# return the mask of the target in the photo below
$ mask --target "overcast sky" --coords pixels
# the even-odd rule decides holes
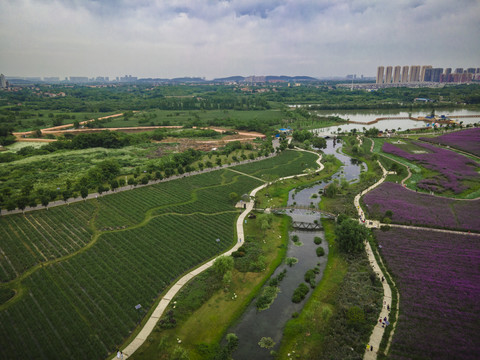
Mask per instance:
[[[172,78],[186,76],[200,76],[208,79],[234,75],[307,75],[316,77],[356,75],[375,76],[377,65],[432,65],[436,67],[480,67],[480,0],[232,0],[226,1],[210,0],[0,0],[0,74],[24,76],[125,76]]]

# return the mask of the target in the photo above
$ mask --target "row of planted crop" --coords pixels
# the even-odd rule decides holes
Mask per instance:
[[[389,357],[396,358],[412,357],[419,358],[452,359],[452,358],[475,359],[480,349],[477,339],[478,323],[476,315],[480,309],[478,302],[480,294],[480,272],[477,265],[480,254],[480,243],[478,237],[467,234],[446,234],[434,231],[394,228],[387,232],[377,231],[375,235],[381,247],[380,251],[394,277],[402,298],[401,310]]]
[[[295,151],[286,151],[282,153],[282,157],[276,157],[270,160],[269,167],[263,167],[261,162],[237,166],[232,168],[255,176],[270,175],[278,177],[282,177],[302,173],[306,164],[310,164],[315,167],[315,162],[318,156],[312,153]]]
[[[112,226],[132,225],[143,220],[146,211],[153,208],[174,204],[181,203],[191,200],[191,193],[193,189],[219,183],[221,181],[218,172],[211,172],[179,180],[175,180],[157,184],[147,187],[140,188],[104,197],[100,200],[101,208],[96,224],[100,228]]]
[[[93,247],[69,260],[52,266],[51,276],[45,277],[45,269],[39,270],[25,281],[26,290],[34,295],[37,303],[34,307],[29,297],[25,296],[2,312],[0,316],[3,323],[9,323],[16,318],[3,318],[9,311],[18,311],[24,314],[24,309],[33,308],[39,311],[17,316],[23,320],[17,325],[22,329],[13,335],[2,328],[2,337],[12,345],[6,351],[7,358],[21,349],[19,355],[26,357],[48,338],[51,342],[38,357],[48,358],[53,352],[59,357],[69,358],[73,354],[81,353],[88,358],[99,358],[107,351],[112,351],[118,343],[116,333],[120,333],[125,338],[132,327],[138,315],[134,307],[138,303],[142,303],[144,308],[148,307],[156,296],[178,275],[195,264],[223,251],[230,246],[233,239],[233,226],[236,212],[210,216],[161,216],[154,219],[141,228],[105,233]],[[201,176],[183,180],[184,184],[174,181],[157,185],[163,189],[154,202],[155,207],[171,193],[180,192],[182,197],[192,200],[192,190],[196,189],[197,200],[204,187],[210,187],[215,195],[220,188],[223,195],[215,200],[216,205],[226,203],[227,190],[235,189],[239,192],[250,185],[232,187],[239,175],[224,171],[207,177]],[[133,212],[132,200],[139,205],[143,217],[145,211],[152,208],[152,203],[142,206],[152,198],[150,192],[137,189],[119,203],[124,215]],[[57,308],[63,310],[61,319],[48,315]],[[206,196],[194,206],[204,203],[209,212],[214,206],[208,208],[210,199]],[[80,327],[70,326],[71,333],[64,328],[66,324],[75,324]],[[44,321],[50,321],[52,326],[44,327]],[[38,332],[37,324],[42,325],[43,333]],[[26,339],[22,337],[22,333],[32,335]],[[115,196],[100,199],[99,203]],[[224,186],[218,186],[219,177]],[[79,343],[78,338],[87,339]],[[46,301],[53,306],[44,305]],[[30,332],[24,329],[36,329]],[[66,304],[63,309],[59,304]],[[45,281],[37,281],[39,277]],[[166,201],[165,205],[172,204]]]
[[[91,239],[88,224],[93,209],[90,203],[80,203],[64,208],[54,208],[49,211],[32,213],[25,216],[18,215],[0,219],[9,223],[2,229],[4,233],[2,245],[2,250],[5,255],[0,258],[0,280],[5,281],[9,280],[39,262],[51,260],[77,250],[84,246]],[[149,208],[168,201],[181,201],[191,197],[188,191],[178,191],[177,187],[179,182],[170,182],[176,186],[172,186],[168,183],[152,186],[152,191],[139,191],[140,196],[135,196],[133,192],[119,194],[101,199],[103,204],[108,204],[107,208],[114,210],[103,214],[105,216],[117,211],[117,216],[110,217],[118,219],[118,212],[125,210],[125,217],[130,221],[138,214],[142,219],[144,215],[138,205]],[[219,190],[222,186],[218,185],[219,179],[208,172],[204,178],[194,181],[192,186],[205,185],[210,186],[206,189],[199,188],[201,200],[193,204],[188,204],[175,210],[182,213],[187,207],[190,212],[197,211],[203,211],[207,212],[222,203],[221,210],[227,210],[231,205],[228,201],[228,194],[230,190],[226,184],[221,194]],[[241,188],[234,188],[238,191],[247,191],[256,180],[247,178],[237,184]],[[13,224],[16,231],[8,231]],[[183,198],[173,197],[177,194],[182,194]],[[37,224],[41,229],[33,227],[33,223]],[[207,201],[210,206],[205,206]]]
[[[418,187],[425,190],[440,193],[448,191],[459,194],[469,189],[472,184],[467,185],[467,181],[478,181],[480,178],[479,172],[480,165],[476,162],[463,155],[425,143],[413,143],[420,149],[424,149],[416,153],[412,153],[404,150],[386,141],[382,147],[382,151],[413,161],[427,169],[431,170],[439,174],[420,180],[417,184]]]
[[[477,220],[480,213],[480,199],[474,200],[458,200],[433,196],[426,194],[418,193],[407,189],[398,184],[385,182],[365,195],[363,201],[366,205],[368,216],[381,220],[389,209],[392,213],[391,221],[395,223],[410,225],[415,225],[437,227],[459,230],[480,231],[480,222]]]
[[[80,204],[62,212],[58,209],[24,215],[14,215],[4,218],[0,218],[0,237],[2,237],[0,262],[1,266],[0,281],[8,281],[37,263],[51,260],[71,253],[81,248],[90,241],[91,234],[88,224],[91,213],[92,207],[84,204]]]
[[[35,343],[45,341],[45,335],[51,341],[44,358],[50,355],[49,348],[68,359],[75,344],[75,335],[94,339],[87,353],[95,353],[97,359],[104,351],[104,345],[111,351],[127,334],[140,314],[133,307],[140,302],[145,307],[150,305],[158,294],[178,275],[195,264],[222,251],[231,244],[235,213],[211,216],[174,216],[168,215],[152,220],[151,224],[141,228],[102,235],[98,242],[92,249],[69,260],[48,268],[48,275],[44,268],[25,283],[30,291],[34,294],[38,304],[36,313],[22,316],[28,320],[19,325],[20,331],[15,335],[2,333],[0,335],[14,344],[24,341],[28,342],[26,349],[35,349]],[[46,319],[52,323],[52,327],[46,327],[41,335],[34,331],[31,338],[24,340],[18,338],[25,328],[37,323],[45,324]],[[14,304],[11,308],[22,312],[32,306],[30,297],[24,297],[18,304]],[[72,338],[68,336],[68,324],[76,324],[77,329],[73,326]],[[61,319],[52,312],[63,307]],[[3,312],[0,316],[1,321],[6,321]],[[52,333],[56,328],[58,334]],[[222,239],[217,243],[216,238]]]

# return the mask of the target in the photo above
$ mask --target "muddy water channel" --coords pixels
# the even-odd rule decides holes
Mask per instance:
[[[318,273],[315,278],[316,285],[321,280],[326,265],[328,253],[328,244],[324,239],[324,233],[321,229],[313,231],[295,229],[289,233],[288,249],[286,257],[299,259],[297,263],[292,266],[283,263],[275,271],[272,278],[277,276],[286,269],[286,275],[279,283],[279,293],[268,309],[258,312],[256,305],[257,299],[254,299],[237,323],[229,329],[227,333],[235,333],[239,339],[239,347],[232,357],[237,360],[249,360],[269,358],[271,350],[277,350],[282,338],[283,329],[286,323],[295,313],[299,313],[310,296],[312,292],[311,288],[304,300],[299,303],[293,303],[292,298],[294,291],[301,283],[308,284],[304,282],[304,275],[308,270],[316,268]],[[341,145],[337,143],[335,147],[333,140],[329,139],[324,153],[329,154],[334,154],[344,165],[339,172],[335,174],[332,178],[344,177],[350,181],[357,181],[362,165],[339,152]],[[289,195],[288,206],[309,206],[313,204],[316,209],[320,201],[323,188],[333,180],[329,178],[329,182],[322,182],[310,187],[298,191],[292,190]],[[298,222],[314,224],[316,220],[320,224],[320,213],[301,209],[288,210],[287,215],[291,217],[293,222]],[[271,349],[262,348],[258,344],[262,337],[271,337],[276,345]],[[324,256],[317,257],[316,250],[318,246],[323,247],[325,252]],[[314,243],[314,237],[319,237],[323,240],[319,246]],[[298,236],[298,242],[294,243],[291,238]]]

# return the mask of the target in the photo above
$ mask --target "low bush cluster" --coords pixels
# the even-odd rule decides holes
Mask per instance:
[[[297,303],[299,303],[305,298],[309,291],[309,287],[306,284],[302,283],[301,283],[294,292],[292,299],[292,302]]]
[[[319,247],[316,249],[316,253],[318,257],[323,256],[325,255],[325,251],[323,247],[319,246],[321,247]]]

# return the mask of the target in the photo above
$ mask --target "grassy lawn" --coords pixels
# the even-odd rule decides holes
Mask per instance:
[[[249,111],[227,110],[157,110],[141,111],[126,119],[122,116],[102,123],[106,127],[123,127],[146,126],[171,125],[182,125],[194,123],[205,125],[211,122],[225,119],[232,120],[231,123],[235,120],[243,121],[252,120],[260,122],[267,122],[275,124],[281,124],[284,114],[280,111],[276,109],[266,110],[255,110]]]
[[[16,132],[28,131],[38,129],[46,128],[54,126],[53,123],[55,117],[62,116],[67,116],[71,118],[63,120],[61,125],[72,124],[76,121],[82,122],[83,121],[102,117],[119,113],[123,111],[115,111],[102,113],[96,112],[70,112],[54,110],[30,110],[25,112],[25,118],[20,120],[15,127]]]

